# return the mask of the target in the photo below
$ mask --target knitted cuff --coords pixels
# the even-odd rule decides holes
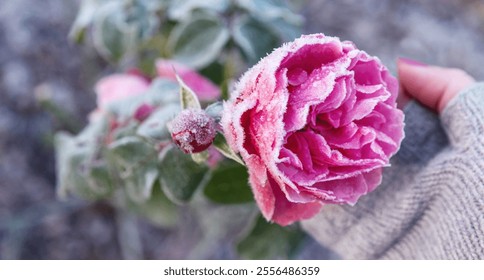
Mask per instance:
[[[440,122],[439,117],[436,113],[415,100],[411,100],[404,109],[405,119],[405,137],[397,154],[392,159],[391,166],[406,164],[412,164],[423,165],[431,159],[445,146],[449,143]]]
[[[463,90],[449,102],[441,114],[441,118],[442,124],[448,135],[450,143],[457,148],[467,148],[480,136],[484,135],[484,82],[473,84],[473,85]]]
[[[403,229],[412,222],[423,200],[428,199],[427,189],[422,189],[413,183],[418,174],[425,166],[448,142],[442,129],[437,115],[416,102],[411,102],[405,109],[405,138],[402,143],[400,150],[391,160],[391,167],[384,169],[382,184],[373,192],[361,198],[355,206],[341,205],[325,205],[320,213],[312,219],[302,222],[303,229],[321,244],[331,250],[344,259],[370,259],[379,258],[401,234]]]

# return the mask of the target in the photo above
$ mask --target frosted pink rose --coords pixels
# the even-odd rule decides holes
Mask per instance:
[[[149,87],[149,82],[145,79],[137,75],[129,74],[114,74],[103,78],[96,83],[95,87],[95,91],[97,95],[97,102],[98,108],[103,109],[110,103],[130,97],[138,95],[146,91]]]
[[[95,90],[97,97],[97,108],[90,113],[88,117],[91,122],[96,121],[103,113],[108,105],[113,102],[141,94],[149,88],[149,81],[142,77],[136,74],[113,74],[100,79],[95,86]]]
[[[224,133],[230,146],[241,155],[248,167],[250,182],[256,200],[265,218],[281,225],[288,225],[295,221],[312,217],[327,203],[343,203],[354,204],[363,195],[375,189],[381,181],[382,167],[389,165],[389,159],[399,148],[403,135],[403,113],[395,107],[398,85],[397,81],[377,59],[356,48],[350,41],[341,42],[338,38],[326,37],[322,33],[304,36],[275,50],[242,76],[230,101],[225,104],[222,122]]]
[[[221,93],[219,88],[215,84],[192,69],[184,65],[172,60],[159,59],[156,63],[157,72],[160,77],[167,78],[176,81],[176,75],[177,73],[180,77],[186,84],[189,87],[196,93],[200,100],[204,101],[208,101],[215,100],[219,98]]]

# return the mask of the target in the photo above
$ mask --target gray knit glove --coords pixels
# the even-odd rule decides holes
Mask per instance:
[[[362,198],[355,206],[341,205],[326,205],[316,217],[302,223],[304,229],[318,241],[344,259],[484,259],[484,83],[478,83],[463,91],[450,102],[441,114],[441,123],[436,115],[414,102],[408,105],[405,110],[406,121],[405,138],[398,154],[393,157],[391,162],[392,166],[384,170],[383,182],[375,191]]]

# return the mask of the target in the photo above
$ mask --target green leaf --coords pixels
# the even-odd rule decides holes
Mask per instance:
[[[116,62],[122,59],[126,54],[135,50],[138,42],[138,26],[125,22],[125,18],[123,4],[121,1],[114,1],[102,6],[99,11],[97,11],[93,24],[93,42],[96,49],[101,55]]]
[[[59,190],[58,195],[59,193],[60,198],[65,198],[70,194],[74,194],[83,198],[93,200],[104,198],[111,194],[112,184],[107,168],[100,167],[92,168],[89,156],[81,152],[76,152],[71,154],[67,163],[65,163],[69,171],[67,180],[65,181],[66,186],[62,186]]]
[[[302,25],[300,24],[293,24],[284,20],[283,18],[276,18],[267,22],[266,24],[278,34],[283,41],[292,41],[298,37],[301,36],[302,32]]]
[[[114,186],[113,178],[111,173],[107,164],[104,160],[99,160],[91,163],[90,167],[87,171],[87,175],[85,178],[91,187],[90,188],[101,194],[110,194]]]
[[[138,126],[138,124],[136,121],[132,120],[126,124],[119,127],[112,132],[112,136],[111,141],[113,141],[121,139],[126,137],[130,137],[134,135]]]
[[[157,152],[153,146],[143,141],[139,138],[134,136],[127,136],[112,143],[108,146],[113,164],[116,166],[119,173],[119,176],[129,198],[133,201],[139,203],[146,201],[151,195],[153,185],[158,177],[158,165]]]
[[[122,122],[132,118],[136,110],[143,102],[145,93],[138,96],[133,96],[121,99],[121,100],[114,101],[108,104],[107,105],[107,111],[115,115],[116,116],[116,120]]]
[[[159,24],[159,17],[161,16],[156,13],[161,9],[163,3],[154,3],[154,1],[130,0],[125,3],[124,10],[124,20],[127,24],[135,27],[139,39],[147,39],[154,35],[158,28]]]
[[[187,86],[181,78],[176,73],[176,78],[180,86],[180,102],[182,110],[187,109],[201,109],[201,106],[197,96],[191,88]]]
[[[81,4],[79,13],[78,13],[74,22],[69,32],[69,38],[77,43],[82,43],[85,36],[86,30],[92,22],[97,11],[103,0],[84,0]]]
[[[179,21],[187,18],[191,15],[193,10],[200,9],[205,9],[214,11],[219,13],[223,13],[228,8],[230,4],[230,0],[213,0],[209,1],[191,0],[185,0],[183,1],[172,1],[170,6],[168,10],[168,14],[170,19]]]
[[[72,182],[70,181],[72,172],[71,167],[71,161],[73,152],[74,144],[74,137],[67,133],[63,132],[60,132],[55,135],[56,167],[56,172],[57,184],[56,188],[58,198],[66,198],[70,191]]]
[[[161,189],[159,182],[156,182],[153,188],[152,193],[149,199],[145,203],[139,204],[131,204],[130,208],[144,217],[154,224],[161,227],[172,227],[176,225],[179,217],[179,213],[178,206],[169,200]]]
[[[157,153],[153,147],[138,137],[134,136],[127,136],[109,144],[108,148],[114,157],[117,162],[126,169],[132,169],[137,167],[138,165],[147,161],[151,158],[156,158]]]
[[[156,163],[152,162],[152,163],[141,165],[137,168],[133,169],[129,175],[130,176],[123,176],[121,184],[123,185],[130,200],[136,203],[142,203],[150,198],[153,187],[158,178],[159,173]]]
[[[237,244],[237,251],[242,258],[249,259],[287,259],[293,257],[304,240],[305,234],[296,226],[282,227],[276,224],[268,223],[263,217],[259,215],[254,226],[248,235]]]
[[[213,142],[214,147],[226,157],[233,160],[242,165],[245,166],[245,164],[241,158],[231,149],[223,135],[219,133],[218,132]]]
[[[217,17],[203,16],[199,16],[188,19],[189,20],[178,25],[174,28],[169,38],[168,47],[172,54],[174,59],[193,68],[202,68],[215,60],[219,56],[222,49],[229,40],[229,32],[222,22]]]
[[[99,164],[92,166],[89,155],[85,150],[77,149],[78,146],[73,139],[69,139],[67,135],[63,134],[56,134],[56,149],[57,187],[57,194],[60,199],[66,199],[71,193],[87,199],[99,199],[107,196],[111,193],[113,184],[110,174],[105,165]]]
[[[137,0],[137,2],[145,6],[146,8],[147,9],[153,12],[159,11],[161,9],[169,5],[170,0]]]
[[[164,3],[154,3],[154,1],[138,0],[127,0],[123,1],[106,1],[96,9],[92,24],[93,41],[95,49],[106,59],[115,62],[126,61],[136,59],[142,43],[152,37],[159,29],[160,19],[159,20],[161,9]]]
[[[239,17],[234,24],[233,38],[236,43],[243,51],[249,60],[250,63],[256,63],[261,58],[274,49],[279,43],[278,36],[265,24],[250,17]]]
[[[293,12],[295,10],[294,3],[288,3],[288,1],[280,0],[236,0],[239,6],[249,11],[252,17],[253,17],[268,28],[272,30],[278,37],[284,41],[291,41],[301,35],[304,18],[300,15]]]
[[[167,151],[160,164],[160,179],[163,190],[169,199],[178,204],[182,204],[188,202],[192,197],[196,190],[201,187],[205,180],[204,179],[208,171],[207,167],[196,163],[192,160],[190,155],[185,154],[177,148],[172,148]]]
[[[75,194],[88,199],[95,199],[105,197],[110,194],[112,187],[112,183],[110,174],[106,164],[102,159],[98,159],[101,149],[102,142],[106,128],[106,121],[104,117],[95,122],[91,122],[83,131],[76,136],[73,136],[67,133],[61,132],[57,133],[55,137],[57,186],[56,187],[59,198],[65,198],[70,194]]]
[[[247,170],[245,167],[235,163],[230,162],[222,165],[213,172],[211,177],[204,190],[204,195],[214,202],[218,203],[227,204],[245,203],[253,201],[253,195],[250,187],[248,183],[248,175]]]
[[[291,11],[290,7],[288,5],[287,1],[283,0],[236,0],[237,4],[241,7],[249,11],[251,15],[262,21],[268,21],[277,18],[281,18],[288,22],[292,24],[299,25],[303,23],[303,17]]]
[[[167,127],[167,123],[171,121],[176,115],[180,111],[179,106],[174,104],[170,104],[159,108],[150,115],[138,128],[136,133],[139,135],[148,139],[160,141],[169,140],[171,139],[171,135]]]
[[[177,103],[179,102],[179,84],[176,82],[169,79],[163,78],[155,78],[151,83],[150,87],[146,93],[148,100],[144,100],[152,105],[165,105]]]

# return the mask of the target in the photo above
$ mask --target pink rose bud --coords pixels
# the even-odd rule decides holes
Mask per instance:
[[[154,107],[151,106],[147,104],[141,104],[136,110],[133,117],[137,120],[137,121],[142,122],[147,118],[148,118],[150,114],[154,111]]]
[[[207,149],[212,143],[216,134],[216,125],[214,119],[208,115],[202,109],[185,109],[171,122],[171,132],[172,138],[177,146],[184,152],[188,154],[201,152]]]
[[[97,95],[97,104],[99,109],[104,110],[110,103],[124,99],[141,94],[146,91],[149,87],[149,83],[144,79],[134,75],[126,74],[114,74],[103,78],[97,82],[95,86],[95,90]]]
[[[379,59],[357,49],[353,43],[318,34],[303,36],[275,50],[243,75],[232,94],[231,100],[224,105],[222,123],[224,134],[231,148],[241,155],[248,168],[250,184],[259,207],[266,219],[284,225],[315,216],[323,204],[355,204],[359,198],[375,189],[381,182],[383,167],[389,166],[389,158],[397,152],[403,137],[403,114],[395,105],[399,84]]]

